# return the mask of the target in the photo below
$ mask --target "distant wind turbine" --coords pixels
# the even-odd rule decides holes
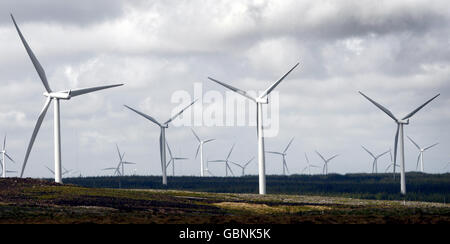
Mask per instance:
[[[5,178],[6,178],[6,173],[10,173],[6,168],[6,158],[8,158],[11,162],[15,163],[15,161],[10,157],[6,151],[6,135],[5,135],[2,149],[1,154],[2,152],[2,162],[1,160],[2,166],[2,177]]]
[[[209,174],[210,176],[214,176],[214,175],[209,169],[209,160],[207,157],[206,164],[205,173]]]
[[[303,167],[302,173],[307,170],[309,171],[309,175],[311,175],[311,167],[315,168],[319,168],[321,167],[311,164],[308,157],[306,153],[305,152],[305,156],[307,163],[307,165],[304,169]]]
[[[162,123],[159,122],[152,117],[148,115],[134,109],[126,105],[123,105],[127,108],[131,110],[145,118],[156,124],[160,127],[160,136],[159,140],[160,142],[160,156],[161,160],[162,176],[162,183],[163,185],[167,185],[167,175],[166,168],[167,170],[166,164],[167,166],[166,155],[166,143],[165,130],[169,127],[169,123],[179,116],[180,115],[188,108],[196,102],[198,100],[194,100],[194,101],[180,111],[168,120],[166,122]]]
[[[172,173],[174,177],[175,175],[175,160],[186,160],[189,158],[178,157],[174,157],[168,143],[167,144],[167,140],[166,143],[169,154],[170,157],[169,162],[168,162],[166,167],[169,167],[171,163],[172,165]]]
[[[397,146],[401,147],[400,148],[401,164],[400,163],[401,172],[400,189],[402,195],[406,194],[405,166],[404,147],[404,134],[403,129],[404,125],[409,124],[409,119],[420,110],[429,103],[441,94],[436,95],[414,110],[401,119],[396,118],[393,113],[383,106],[379,104],[361,92],[358,92],[363,96],[381,110],[385,113],[392,119],[396,122],[397,126],[394,145],[394,166],[397,161]]]
[[[372,167],[372,173],[378,173],[378,167],[377,162],[379,158],[383,156],[389,152],[390,152],[390,150],[386,150],[388,151],[381,153],[383,154],[375,155],[366,148],[364,146],[360,146],[371,156],[372,156],[373,160]]]
[[[282,76],[279,80],[274,83],[259,96],[258,97],[254,97],[250,95],[246,92],[217,80],[210,77],[207,78],[217,83],[255,102],[257,107],[257,128],[258,150],[258,161],[259,183],[259,194],[266,194],[266,188],[265,165],[265,157],[264,144],[262,112],[263,112],[262,108],[262,104],[268,104],[269,100],[268,101],[268,96],[272,90],[276,88],[282,80],[284,80],[291,72],[293,70],[300,64],[298,62],[294,67],[289,70],[286,74]]]
[[[234,176],[234,174],[230,166],[229,165],[230,161],[231,162],[229,159],[232,152],[234,148],[235,144],[234,143],[230,150],[226,158],[227,159],[221,160],[212,160],[208,162],[221,162],[225,163],[225,174],[226,172],[225,176],[228,176],[228,170],[230,171],[233,176]]]
[[[420,163],[421,168],[421,172],[424,172],[424,165],[423,156],[425,151],[439,144],[440,143],[436,143],[427,147],[423,148],[420,147],[413,139],[408,136],[407,136],[410,141],[414,144],[419,151],[418,158],[417,157],[416,171],[418,168]]]
[[[55,168],[55,182],[62,183],[61,163],[60,124],[60,111],[59,100],[69,100],[73,97],[104,89],[120,86],[124,84],[120,84],[78,89],[73,89],[54,92],[50,87],[44,70],[23,36],[12,14],[11,17],[16,29],[23,44],[39,76],[46,90],[43,95],[47,98],[38,118],[27,149],[20,176],[23,177],[24,172],[26,165],[29,156],[34,142],[51,101],[54,100],[54,146]]]
[[[289,172],[286,161],[286,157],[287,153],[286,153],[291,144],[294,139],[294,136],[290,141],[286,147],[283,151],[284,152],[268,151],[267,152],[267,153],[281,155],[282,157],[283,174],[284,175],[286,175],[286,171],[287,171],[289,175]]]
[[[245,174],[245,169],[254,159],[254,157],[252,157],[252,158],[242,165],[234,162],[230,162],[233,164],[242,169],[242,176],[246,175]]]
[[[216,139],[201,140],[198,135],[197,135],[193,129],[191,129],[193,133],[199,144],[198,145],[196,152],[195,158],[197,158],[200,150],[200,165],[201,171],[200,169],[200,174],[203,178],[204,174],[204,169],[203,152],[203,145],[209,142],[211,142],[215,140]]]
[[[328,173],[328,163],[333,159],[338,156],[340,155],[337,154],[335,155],[327,159],[326,159],[317,151],[316,150],[317,155],[322,159],[324,163],[323,170],[323,174],[327,175]]]

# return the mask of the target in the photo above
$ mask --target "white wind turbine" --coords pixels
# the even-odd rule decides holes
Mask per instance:
[[[302,173],[307,170],[309,171],[309,175],[311,175],[311,167],[318,168],[319,168],[321,167],[311,164],[308,157],[306,153],[305,152],[305,157],[307,162],[307,166],[304,168],[303,167]]]
[[[409,124],[409,119],[416,113],[433,100],[441,94],[436,95],[430,99],[407,115],[401,119],[396,118],[391,111],[376,102],[361,92],[358,92],[385,113],[396,122],[397,126],[394,145],[394,163],[396,166],[397,158],[397,149],[398,143],[400,148],[401,163],[400,164],[401,172],[400,176],[401,176],[400,182],[401,186],[401,194],[406,194],[406,188],[405,169],[404,146],[404,136],[403,129],[404,125]],[[394,165],[394,170],[396,169]]]
[[[180,111],[168,120],[166,122],[162,123],[159,122],[152,117],[148,115],[134,109],[126,105],[123,105],[127,108],[131,110],[145,118],[156,124],[160,127],[160,139],[159,137],[160,145],[160,153],[162,172],[162,183],[163,185],[167,185],[167,170],[166,164],[167,166],[166,155],[166,145],[165,130],[169,127],[169,123],[184,112],[184,111],[196,102],[198,100],[194,100],[194,101]]]
[[[207,173],[211,176],[214,176],[214,174],[210,171],[208,167],[209,167],[209,162],[208,157],[206,161],[206,165],[205,172]]]
[[[297,67],[300,64],[298,63],[292,68],[284,75],[261,94],[260,96],[256,97],[251,96],[247,92],[226,84],[210,77],[207,78],[217,83],[255,102],[257,107],[257,129],[258,151],[258,158],[259,190],[259,194],[266,194],[266,188],[265,165],[265,158],[264,143],[262,113],[263,112],[262,108],[262,104],[268,104],[268,96],[272,90],[276,88],[281,81],[284,80],[287,75],[291,73],[291,71]]]
[[[339,155],[337,154],[335,155],[327,159],[326,159],[317,151],[316,150],[317,155],[324,161],[323,172],[323,174],[327,175],[328,173],[328,163],[333,159]]]
[[[115,168],[116,170],[117,175],[121,176],[125,176],[124,165],[132,165],[136,163],[124,161],[124,158],[125,152],[123,153],[121,153],[119,148],[117,144],[116,145],[116,149],[118,154],[119,160],[118,166]],[[120,168],[123,171],[121,172],[120,173]]]
[[[377,162],[379,158],[383,156],[389,152],[390,152],[390,150],[386,150],[388,151],[381,153],[383,154],[375,155],[366,148],[364,146],[360,146],[374,159],[372,165],[372,173],[378,173],[378,167]]]
[[[12,14],[11,17],[16,29],[23,44],[39,76],[46,90],[43,95],[47,98],[38,118],[29,143],[22,168],[20,177],[23,177],[24,172],[29,155],[38,132],[45,116],[48,108],[52,100],[54,100],[54,146],[55,168],[55,182],[62,183],[61,165],[60,122],[60,111],[59,100],[68,100],[74,97],[85,94],[104,89],[120,86],[124,84],[120,84],[78,89],[73,89],[53,92],[50,87],[44,70],[24,38]]]
[[[393,159],[392,152],[390,151],[392,151],[390,147],[389,151],[391,164],[389,164],[385,171],[386,172],[391,168],[389,167],[393,167],[393,177],[395,181],[395,178],[396,168],[400,166],[396,164]]]
[[[413,139],[408,136],[407,136],[410,141],[414,144],[419,151],[419,154],[417,160],[416,171],[418,168],[420,163],[421,168],[421,172],[424,172],[424,168],[423,155],[425,151],[439,144],[440,143],[436,143],[427,147],[423,148],[420,147]]]
[[[286,175],[286,171],[287,171],[289,175],[289,172],[286,161],[286,157],[287,153],[286,153],[291,144],[294,139],[294,136],[290,141],[286,147],[283,151],[284,152],[268,151],[267,152],[267,153],[281,155],[282,157],[283,173],[283,175]]]
[[[203,145],[209,142],[211,142],[215,140],[216,139],[201,140],[198,135],[197,135],[193,129],[191,129],[195,137],[199,143],[199,144],[197,148],[195,157],[196,159],[200,150],[200,165],[201,171],[200,169],[200,174],[203,178],[204,174],[204,169],[203,152]]]
[[[230,161],[231,162],[229,159],[232,152],[234,148],[235,144],[234,143],[230,150],[226,158],[227,159],[221,160],[212,160],[207,162],[221,162],[225,163],[225,174],[226,172],[225,176],[228,176],[228,170],[230,171],[233,176],[234,176],[234,174],[230,166],[229,165]]]
[[[230,162],[233,164],[242,169],[242,176],[246,175],[245,174],[245,169],[254,159],[254,157],[252,157],[252,158],[245,163],[246,164],[241,165],[237,163],[233,162]]]
[[[172,165],[172,175],[175,176],[175,160],[186,160],[189,158],[178,157],[174,157],[168,143],[166,142],[167,147],[169,154],[170,158],[168,163],[167,163],[166,167],[169,167],[171,163]]]
[[[6,158],[8,158],[11,162],[15,163],[15,161],[10,157],[6,151],[6,136],[5,134],[4,141],[1,153],[2,153],[2,157],[1,161],[2,165],[2,177],[5,178],[6,178],[6,173],[12,173],[16,171],[8,171],[6,168]]]

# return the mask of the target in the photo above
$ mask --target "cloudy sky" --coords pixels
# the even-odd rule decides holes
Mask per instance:
[[[244,90],[263,91],[299,61],[301,65],[277,87],[279,110],[279,130],[277,136],[266,139],[266,150],[282,150],[294,135],[295,139],[288,153],[288,165],[291,173],[300,173],[305,166],[304,154],[321,167],[315,149],[327,157],[340,154],[329,166],[329,171],[337,173],[370,172],[372,159],[360,146],[364,145],[375,153],[381,153],[393,147],[396,124],[357,92],[362,91],[391,110],[397,117],[402,117],[439,92],[439,97],[414,116],[405,128],[405,134],[413,138],[422,146],[441,143],[425,153],[425,171],[433,173],[442,172],[450,158],[450,57],[450,5],[448,1],[302,1],[292,0],[276,1],[254,0],[245,1],[169,0],[131,1],[109,0],[86,1],[28,0],[0,1],[0,81],[2,85],[0,100],[0,135],[7,134],[7,150],[18,164],[8,164],[8,169],[20,171],[28,142],[45,99],[42,95],[44,88],[14,28],[9,13],[13,13],[26,39],[46,71],[51,87],[56,90],[120,83],[124,86],[82,96],[61,102],[62,160],[64,168],[78,170],[84,175],[101,175],[107,173],[99,169],[115,166],[119,160],[114,147],[117,142],[128,161],[136,162],[136,166],[126,169],[128,173],[159,175],[161,171],[158,146],[159,128],[123,107],[124,103],[161,120],[166,120],[182,105],[175,95],[183,92],[191,98],[203,98],[194,111],[209,109],[206,94],[226,95],[226,89],[208,80],[209,76],[225,81]],[[192,126],[171,126],[167,132],[167,139],[176,155],[192,159],[177,164],[176,174],[199,175],[199,163],[194,158],[196,143],[191,127],[203,138],[216,138],[217,141],[205,146],[206,157],[217,160],[225,157],[232,144],[237,143],[230,160],[242,162],[256,155],[256,130],[254,126],[209,126],[205,122]],[[44,166],[53,167],[53,108],[50,107],[33,148],[24,176],[39,177],[52,177]],[[415,171],[418,150],[405,139],[406,170]],[[272,155],[266,155],[267,174],[282,173],[281,159]],[[223,165],[211,164],[209,169],[217,175],[225,174]],[[388,156],[379,160],[379,170],[383,171],[391,161]],[[247,170],[248,174],[257,174],[257,165],[254,161]],[[202,88],[202,94],[194,94],[195,86]],[[244,114],[253,118],[254,110],[249,110]]]

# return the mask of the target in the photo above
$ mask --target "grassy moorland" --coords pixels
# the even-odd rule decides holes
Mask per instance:
[[[0,179],[0,223],[142,223],[217,224],[234,223],[257,224],[325,223],[450,223],[450,204],[407,201],[364,200],[343,197],[271,194],[263,196],[255,194],[231,193],[213,193],[172,190],[90,188],[72,185],[61,185],[43,180],[9,178],[11,179]]]
[[[407,191],[406,197],[400,194],[399,174],[394,181],[393,174],[351,174],[341,175],[337,174],[323,175],[297,175],[283,176],[271,175],[267,176],[267,193],[274,194],[313,195],[347,197],[378,200],[403,200],[437,202],[444,203],[450,201],[450,174],[426,174],[409,171],[406,175]],[[258,176],[232,177],[196,177],[192,176],[168,177],[168,186],[161,185],[161,176],[126,176],[124,177],[85,177],[64,179],[64,182],[87,187],[102,188],[145,189],[166,189],[221,193],[257,193],[258,187]]]

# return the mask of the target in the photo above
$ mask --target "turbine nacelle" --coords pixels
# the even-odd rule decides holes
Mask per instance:
[[[60,99],[69,100],[71,97],[71,90],[67,91],[53,92],[47,93],[49,92],[44,92],[43,95],[50,98]]]
[[[255,98],[255,101],[256,103],[267,104],[269,103],[268,97],[266,96],[262,98],[261,97]]]
[[[408,125],[409,123],[409,119],[403,120],[400,119],[396,121],[398,122],[396,123],[401,124]]]

